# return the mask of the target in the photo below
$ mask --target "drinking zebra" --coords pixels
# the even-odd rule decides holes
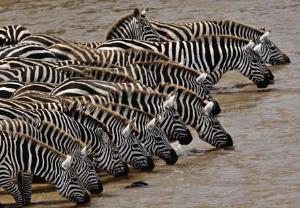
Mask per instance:
[[[21,192],[13,181],[13,178],[16,178],[17,174],[21,172],[25,173],[29,173],[43,178],[50,183],[56,186],[58,193],[75,203],[82,204],[89,202],[90,198],[88,194],[83,191],[77,177],[73,169],[72,157],[64,155],[50,147],[36,140],[31,137],[20,134],[0,131],[0,185],[3,188],[13,196],[16,202],[16,207],[22,207],[23,203],[23,198]]]
[[[269,38],[270,32],[260,29],[254,27],[243,23],[231,20],[224,20],[220,21],[203,21],[188,23],[166,23],[155,21],[149,21],[153,27],[159,34],[161,39],[168,41],[186,41],[195,40],[205,35],[231,35],[251,40],[260,45],[260,46],[255,49],[259,52],[262,57],[264,61],[273,65],[284,64],[290,63],[289,57],[278,48]]]
[[[258,88],[264,88],[268,86],[270,78],[273,78],[273,76],[261,58],[253,49],[254,43],[247,40],[230,36],[202,36],[201,38],[191,41],[177,41],[161,43],[157,43],[144,41],[131,40],[127,39],[106,41],[97,50],[126,50],[131,48],[152,50],[155,52],[160,53],[179,63],[182,62],[187,67],[199,70],[202,70],[208,73],[207,79],[207,85],[211,86],[217,83],[221,78],[223,74],[230,70],[238,69],[242,74],[254,82],[255,82]]]

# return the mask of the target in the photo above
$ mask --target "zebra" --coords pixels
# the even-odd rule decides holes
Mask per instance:
[[[195,70],[187,68],[179,64],[171,62],[166,62],[156,61],[154,62],[140,62],[136,63],[123,67],[118,67],[116,70],[119,72],[135,77],[144,77],[149,76],[150,73],[156,82],[154,86],[158,86],[160,82],[161,83],[170,83],[179,85],[194,91],[202,98],[209,101],[213,100],[212,96],[211,96],[208,88],[201,83],[206,79],[207,73],[201,73]],[[145,83],[142,78],[138,79],[143,81],[140,82],[148,86],[147,81]]]
[[[36,67],[25,68],[5,69],[0,69],[0,81],[6,81],[15,80],[27,83],[36,82],[41,82],[58,84],[62,82],[67,79],[68,79],[67,74],[63,72],[55,70],[55,69],[50,67],[46,67],[34,66]]]
[[[130,164],[132,167],[146,171],[153,170],[154,166],[153,161],[141,144],[137,137],[139,133],[135,127],[135,119],[129,121],[124,117],[106,108],[100,106],[94,107],[90,107],[87,105],[83,105],[79,103],[75,102],[73,103],[69,103],[68,110],[69,114],[72,114],[72,117],[77,117],[81,114],[74,115],[77,111],[82,112],[95,118],[99,120],[105,124],[111,130],[112,137],[112,141],[118,149],[123,160]]]
[[[180,144],[185,145],[189,144],[192,140],[192,135],[189,130],[185,124],[181,119],[180,116],[170,103],[171,97],[165,97],[156,103],[151,102],[146,104],[142,110],[151,114],[159,116],[160,124],[159,126],[167,136],[170,141],[179,141]],[[97,95],[87,95],[89,96],[68,97],[64,97],[66,100],[81,103],[88,105],[91,103],[96,104],[115,102],[114,98],[104,97]],[[141,109],[143,106],[129,106],[134,108]],[[136,100],[139,101],[134,104],[138,104],[142,101]],[[123,102],[118,102],[121,103]]]
[[[194,93],[184,88],[177,86],[177,88],[171,93],[167,95],[162,93],[146,91],[146,90],[135,89],[131,90],[127,88],[128,89],[119,90],[110,96],[109,100],[113,102],[123,103],[132,107],[135,107],[152,114],[158,114],[161,109],[160,105],[164,106],[161,108],[169,108],[174,111],[178,111],[179,116],[185,124],[189,125],[196,129],[201,139],[207,142],[213,146],[219,148],[221,148],[234,145],[231,136],[225,130],[215,116],[213,116],[211,112],[213,104],[212,101],[204,106],[203,100]]]
[[[0,46],[3,46],[16,44],[18,43],[23,39],[27,37],[31,34],[24,26],[20,25],[9,25],[0,28]]]
[[[135,108],[130,108],[129,106],[116,103],[101,103],[101,105],[129,119],[136,119],[135,123],[137,127],[140,131],[139,139],[143,144],[147,152],[151,154],[151,155],[155,155],[166,161],[167,164],[175,164],[178,158],[176,153],[174,149],[170,145],[168,142],[167,137],[163,131],[159,128],[160,122],[160,118],[157,116],[152,116],[152,115]],[[89,106],[95,106],[90,104],[89,104]]]
[[[199,70],[203,70],[208,73],[207,80],[207,85],[211,86],[215,84],[220,80],[222,75],[227,71],[237,69],[245,76],[254,82],[255,82],[258,88],[264,88],[268,86],[270,77],[274,78],[270,70],[266,67],[265,63],[257,53],[253,49],[254,43],[245,39],[243,39],[231,36],[202,36],[201,38],[191,41],[178,41],[159,43],[150,42],[125,39],[108,41],[100,46],[97,50],[125,50],[131,48],[153,50],[154,52],[161,53],[173,61],[182,62],[187,67]]]
[[[16,133],[12,133],[3,131],[0,131],[0,186],[10,193],[14,198],[16,203],[16,207],[22,207],[23,203],[23,200],[21,192],[13,181],[19,172],[28,173],[45,178],[50,183],[55,185],[59,194],[77,204],[83,204],[90,201],[89,195],[84,191],[83,191],[76,175],[73,169],[72,158],[73,157],[64,155],[50,147],[28,136]]]
[[[149,50],[137,50],[133,49],[125,51],[121,50],[114,50],[96,51],[95,49],[91,49],[73,44],[56,44],[48,48],[50,52],[51,52],[60,60],[73,60],[78,61],[87,65],[91,65],[101,67],[109,67],[113,65],[116,66],[125,66],[131,64],[135,62],[148,61],[159,61],[157,60],[166,61],[170,60],[167,57]]]
[[[56,56],[47,49],[43,47],[37,45],[23,44],[17,44],[19,45],[15,45],[5,46],[0,48],[0,59],[3,59],[9,57],[20,57],[25,58],[38,59],[42,60],[55,62],[56,60]]]
[[[29,136],[48,145],[52,147],[63,154],[68,155],[72,155],[73,160],[74,164],[74,170],[78,177],[80,183],[88,190],[92,193],[99,193],[103,191],[102,184],[98,177],[96,173],[94,164],[88,157],[88,150],[87,146],[83,143],[76,140],[65,132],[46,122],[28,122],[28,120],[18,119],[11,119],[7,120],[0,121],[0,130],[9,132],[14,133],[18,133]],[[31,202],[31,191],[32,175],[24,173],[21,175],[22,179],[21,182],[22,192],[25,202]],[[29,186],[25,184],[31,184]]]
[[[66,134],[59,129],[55,129],[47,124],[45,128],[45,122],[42,126],[30,123],[22,119],[11,119],[7,120],[0,121],[0,127],[1,131],[5,131],[13,133],[20,133],[31,137],[53,147],[56,150],[66,155],[68,154],[72,156],[74,164],[74,170],[76,173],[81,184],[86,188],[92,193],[100,193],[103,189],[101,181],[99,180],[95,170],[93,162],[88,158],[86,145],[84,148],[84,145],[75,141],[72,141],[72,137]],[[31,191],[32,175],[27,173],[22,173],[21,176],[20,186],[22,191],[23,198],[25,201],[27,203],[31,201]],[[46,130],[43,134],[42,132],[37,129]],[[50,127],[50,132],[46,132]],[[52,138],[54,134],[56,138]]]
[[[205,35],[231,35],[243,38],[254,41],[256,45],[257,44],[262,46],[256,50],[261,54],[263,60],[273,65],[284,64],[290,63],[289,57],[278,48],[269,38],[270,31],[265,31],[243,23],[232,20],[223,20],[219,21],[202,21],[182,24],[170,23],[166,23],[155,21],[149,21],[153,27],[159,34],[161,39],[168,41],[189,41],[194,40],[200,38]]]
[[[81,112],[80,117],[77,115],[78,118],[80,118],[81,123],[72,117],[72,118],[67,115],[68,110],[62,105],[56,105],[48,106],[49,108],[53,107],[60,110],[48,109],[40,109],[36,106],[32,104],[29,108],[34,110],[30,111],[24,108],[29,107],[25,105],[17,106],[22,109],[11,108],[7,108],[6,111],[10,113],[10,119],[19,118],[24,118],[38,120],[47,121],[53,124],[57,127],[65,131],[69,134],[75,138],[80,140],[85,143],[90,145],[91,150],[96,163],[96,168],[102,168],[110,174],[117,176],[128,175],[128,168],[122,162],[119,153],[116,148],[107,138],[107,137],[111,138],[110,134],[105,126],[100,122],[96,119],[90,116],[86,115]],[[3,115],[1,109],[5,109],[5,107],[0,107],[0,120]],[[82,123],[84,120],[84,126]],[[101,155],[103,150],[103,155]]]
[[[117,39],[122,38],[133,39],[150,41],[159,42],[160,40],[159,35],[153,28],[146,18],[147,10],[140,12],[136,7],[133,12],[133,14],[127,15],[124,17],[120,19],[111,27],[107,33],[106,38],[106,40]]]
[[[114,176],[122,176],[128,174],[128,168],[121,162],[119,153],[115,146],[110,140],[105,138],[112,138],[111,134],[105,125],[99,121],[93,118],[86,115],[81,116],[81,118],[84,118],[83,123],[87,124],[87,119],[90,123],[88,127],[92,129],[96,129],[95,131],[100,132],[96,134],[102,135],[103,133],[98,129],[97,131],[97,127],[99,124],[105,133],[102,137],[102,140],[96,139],[92,136],[81,136],[81,134],[86,128],[81,126],[81,133],[75,132],[77,128],[71,128],[74,126],[79,125],[75,122],[73,126],[68,127],[70,134],[76,138],[80,138],[85,143],[93,144],[92,149],[93,156],[95,160],[97,168],[101,168],[110,174]],[[50,109],[60,111],[65,111],[66,109],[64,105],[59,102],[52,101],[48,103],[38,102],[27,102],[12,100],[1,100],[0,106],[4,108],[11,108],[14,110],[15,108],[24,109],[24,110],[29,109],[33,110],[38,109]],[[25,114],[24,111],[22,115],[27,117],[27,111]],[[16,115],[9,118],[15,118],[20,116]],[[74,122],[74,120],[69,119],[70,123]],[[37,115],[31,115],[29,116],[39,116]],[[82,120],[78,120],[79,123]]]
[[[20,82],[15,80],[14,81],[10,81],[0,82],[0,98],[10,98],[16,90],[22,87],[25,83],[24,82]]]

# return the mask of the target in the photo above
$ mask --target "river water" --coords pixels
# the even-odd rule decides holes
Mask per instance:
[[[238,20],[259,27],[272,29],[271,38],[291,59],[291,64],[272,68],[275,78],[275,85],[270,85],[267,89],[259,90],[249,81],[236,72],[226,74],[213,93],[221,105],[223,111],[220,116],[220,120],[228,132],[232,135],[234,142],[234,149],[226,150],[211,151],[211,147],[198,139],[196,133],[193,143],[186,147],[177,147],[181,156],[177,164],[169,167],[157,159],[154,172],[148,173],[143,173],[139,171],[131,171],[128,177],[116,179],[106,175],[100,174],[104,184],[104,193],[92,197],[92,201],[83,207],[107,207],[138,208],[142,207],[151,208],[186,207],[190,208],[207,207],[300,207],[300,86],[299,82],[300,78],[300,2],[296,0],[274,0],[270,1],[254,0],[226,0],[200,0],[184,1],[174,0],[133,1],[61,0],[0,0],[0,25],[15,24],[24,24],[32,32],[40,32],[59,36],[63,38],[81,41],[102,41],[108,28],[116,19],[131,12],[136,7],[141,8],[150,7],[149,19],[173,22],[188,22],[200,20],[216,20],[228,18]],[[34,185],[33,203],[31,207],[72,207],[75,206],[59,196],[54,189],[46,185]],[[124,189],[124,187],[137,180],[142,180],[148,183],[149,187],[133,189]],[[12,203],[13,199],[0,188],[0,203]]]

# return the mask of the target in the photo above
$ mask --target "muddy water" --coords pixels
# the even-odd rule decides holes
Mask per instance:
[[[220,118],[224,126],[233,137],[235,145],[234,150],[208,151],[212,148],[198,139],[196,135],[193,143],[187,147],[178,148],[181,157],[175,166],[167,166],[157,159],[155,171],[151,173],[142,173],[138,171],[132,171],[128,177],[116,179],[106,175],[101,175],[105,189],[103,193],[92,198],[92,202],[85,207],[145,207],[149,208],[158,207],[300,207],[300,135],[300,72],[300,35],[300,1],[284,0],[262,1],[258,0],[248,1],[199,1],[163,1],[105,1],[43,0],[39,1],[27,0],[0,0],[0,25],[13,24],[24,24],[33,32],[41,32],[51,34],[70,39],[84,41],[101,41],[105,36],[105,32],[115,19],[130,12],[136,7],[142,8],[150,6],[150,19],[155,18],[162,21],[185,22],[206,19],[218,19],[231,18],[261,27],[272,29],[272,40],[291,57],[291,65],[272,68],[275,78],[275,83],[264,90],[259,90],[246,79],[236,72],[228,73],[222,80],[214,93],[221,104],[223,111]],[[74,205],[59,196],[47,185],[34,185],[33,207],[66,207]],[[124,189],[125,186],[136,180],[143,180],[149,184],[148,188],[130,189]],[[11,203],[12,199],[0,189],[0,203]]]

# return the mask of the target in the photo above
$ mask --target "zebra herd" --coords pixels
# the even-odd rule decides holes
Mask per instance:
[[[188,145],[192,140],[192,135],[187,126],[194,128],[202,140],[217,148],[222,148],[234,145],[232,137],[222,126],[217,116],[221,111],[219,104],[210,93],[210,89],[220,80],[223,74],[230,70],[236,70],[256,84],[258,88],[265,88],[275,79],[267,64],[275,65],[290,63],[289,58],[270,39],[270,32],[231,20],[213,21],[204,21],[182,24],[148,21],[146,17],[148,9],[141,12],[136,8],[132,13],[118,20],[108,31],[105,42],[79,42],[39,33],[31,34],[23,25],[11,25],[0,28],[0,186],[13,196],[16,202],[16,207],[21,207],[31,201],[32,176],[39,176],[55,186],[59,194],[77,204],[83,204],[90,201],[90,193],[99,193],[104,190],[96,171],[100,169],[114,176],[123,176],[129,173],[128,165],[136,169],[151,171],[155,166],[152,157],[157,156],[169,164],[174,164],[179,158],[169,142],[176,141],[183,145]]]

